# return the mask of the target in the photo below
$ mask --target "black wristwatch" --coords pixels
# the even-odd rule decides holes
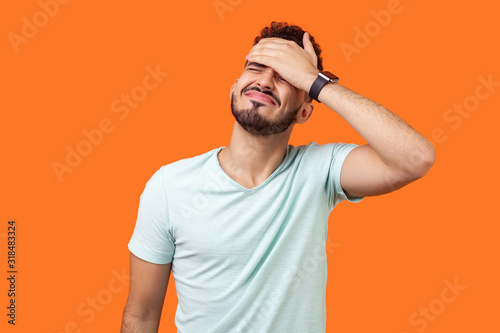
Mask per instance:
[[[319,103],[322,103],[318,100],[318,96],[321,90],[324,86],[325,84],[339,81],[339,78],[335,75],[327,71],[323,71],[318,73],[318,76],[311,86],[309,93],[310,96]]]

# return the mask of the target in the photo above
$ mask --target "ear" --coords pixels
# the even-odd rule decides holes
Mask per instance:
[[[235,86],[238,81],[238,80],[237,78],[231,87],[230,91],[230,95],[229,96],[231,100],[231,97],[235,88]]]
[[[312,101],[310,102],[303,102],[303,103],[299,112],[297,113],[296,120],[297,123],[302,124],[306,122],[311,116],[314,109],[314,105]]]

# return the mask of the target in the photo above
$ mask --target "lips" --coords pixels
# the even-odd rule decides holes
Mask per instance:
[[[245,94],[247,97],[258,99],[268,104],[277,105],[277,104],[274,99],[270,96],[266,94],[261,93],[257,91],[253,90]]]

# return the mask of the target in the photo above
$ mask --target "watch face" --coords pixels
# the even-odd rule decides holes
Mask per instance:
[[[328,77],[332,82],[340,81],[339,80],[339,78],[335,75],[328,71],[322,71],[321,73]]]

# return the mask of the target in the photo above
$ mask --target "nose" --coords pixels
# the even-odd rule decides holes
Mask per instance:
[[[275,73],[273,69],[269,68],[265,69],[267,70],[262,71],[261,75],[257,81],[257,83],[261,88],[271,90],[274,88],[274,83]]]

